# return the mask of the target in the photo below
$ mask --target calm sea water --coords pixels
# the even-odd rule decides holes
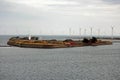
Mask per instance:
[[[0,47],[0,80],[120,80],[120,43],[115,43],[112,45],[99,46],[91,47],[93,46],[82,47],[70,48],[50,49],[37,49],[29,48],[9,47]],[[4,38],[0,38],[0,43],[5,44],[6,44],[7,39],[9,39],[9,37],[2,37]]]

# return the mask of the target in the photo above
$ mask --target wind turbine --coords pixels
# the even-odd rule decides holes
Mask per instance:
[[[93,32],[92,28],[90,28],[91,32],[91,39],[92,37],[92,30]]]
[[[86,29],[84,29],[84,36],[86,36]]]
[[[79,28],[79,33],[81,39],[81,28]]]
[[[98,37],[100,37],[100,29],[98,29]]]
[[[69,36],[71,36],[71,28],[69,28]]]
[[[113,41],[113,37],[114,27],[111,27],[112,32],[111,33],[111,38]]]

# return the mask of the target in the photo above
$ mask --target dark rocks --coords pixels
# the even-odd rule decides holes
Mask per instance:
[[[82,42],[85,43],[96,43],[97,42],[97,38],[96,37],[92,37],[92,39],[90,39],[84,38]]]
[[[73,40],[71,39],[67,39],[62,42],[73,42]]]
[[[82,42],[85,43],[89,43],[89,40],[86,38],[84,38]]]

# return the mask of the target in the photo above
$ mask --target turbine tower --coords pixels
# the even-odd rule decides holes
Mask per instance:
[[[100,29],[98,29],[98,37],[100,37]]]
[[[84,36],[86,36],[86,29],[84,29]]]
[[[71,28],[69,28],[69,36],[71,36]]]
[[[91,39],[92,37],[92,28],[90,28],[91,32]]]
[[[79,28],[79,34],[81,37],[81,28]]]
[[[111,37],[113,41],[113,37],[114,27],[111,27],[112,32],[111,35],[112,33]]]

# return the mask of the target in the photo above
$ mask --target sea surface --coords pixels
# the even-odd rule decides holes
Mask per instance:
[[[117,43],[113,43],[113,45],[109,45],[95,46],[78,47],[70,48],[48,49],[29,48],[9,47],[0,47],[0,80],[120,80],[120,44],[119,42]],[[0,44],[4,44],[4,46],[10,37],[11,36],[9,36],[0,36]]]

